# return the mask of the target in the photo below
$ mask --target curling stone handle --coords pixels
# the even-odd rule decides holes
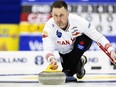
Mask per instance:
[[[51,64],[47,66],[46,71],[50,71],[52,66]]]
[[[50,63],[45,70],[46,71],[50,71],[52,72],[57,71],[61,71],[59,70],[54,70],[50,69],[53,67]]]

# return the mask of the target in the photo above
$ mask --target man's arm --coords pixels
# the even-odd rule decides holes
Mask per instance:
[[[114,51],[114,50],[109,51],[111,50],[107,51],[109,50],[107,49],[100,44],[101,43],[96,42],[97,44],[104,52],[110,59],[112,63],[116,65],[116,55]],[[109,47],[110,47],[110,46],[109,45]]]
[[[57,69],[58,67],[57,62],[54,55],[55,46],[54,41],[52,37],[53,34],[52,33],[51,31],[50,33],[49,26],[45,26],[44,31],[43,29],[42,35],[43,47],[46,60],[53,66],[52,69]]]
[[[114,64],[116,64],[116,54],[113,47],[112,46],[109,40],[95,29],[93,25],[89,25],[88,30],[84,33],[89,37],[94,41],[95,41],[100,48],[105,52]]]

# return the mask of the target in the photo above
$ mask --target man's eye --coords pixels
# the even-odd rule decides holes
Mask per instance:
[[[53,15],[56,17],[57,17],[57,15]]]
[[[65,15],[61,14],[60,17],[63,17]]]

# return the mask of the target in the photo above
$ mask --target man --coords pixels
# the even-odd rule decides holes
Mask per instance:
[[[83,53],[89,49],[92,43],[92,40],[100,43],[102,46],[107,48],[113,58],[113,60],[116,64],[116,55],[110,43],[103,35],[96,31],[96,30],[92,24],[91,24],[83,18],[80,17],[76,15],[73,15],[69,14],[68,10],[67,5],[64,1],[55,1],[52,5],[51,10],[52,18],[49,19],[46,23],[42,34],[43,44],[44,48],[45,56],[48,62],[53,65],[52,69],[57,69],[58,67],[53,51],[57,48],[58,51],[61,58],[61,63],[63,70],[62,70],[67,76],[67,77],[73,76],[75,73],[78,79],[82,79],[85,74],[85,71],[84,66],[87,61],[86,56],[83,55]],[[67,79],[68,82],[68,77]]]

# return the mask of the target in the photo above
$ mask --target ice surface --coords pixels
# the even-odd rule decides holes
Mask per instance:
[[[116,83],[109,82],[107,83],[99,83],[101,82],[97,83],[99,82],[95,83],[97,82],[91,83],[74,83],[70,82],[72,83],[66,83],[63,85],[43,85],[39,83],[0,83],[0,87],[116,87]]]

